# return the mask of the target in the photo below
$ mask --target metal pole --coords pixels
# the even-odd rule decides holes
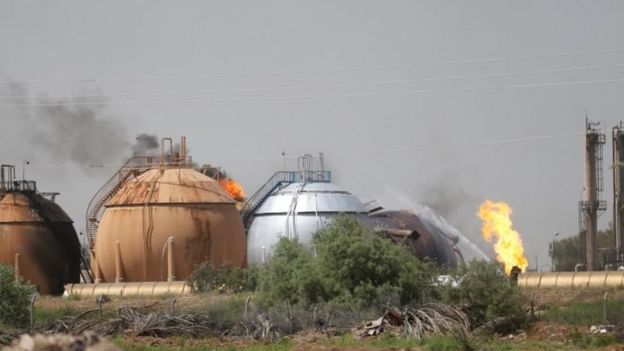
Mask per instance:
[[[553,241],[551,243],[551,272],[554,272],[554,257],[555,253],[554,246],[554,238]]]
[[[115,252],[115,283],[119,283],[123,281],[122,267],[120,243],[119,241],[116,241]]]
[[[559,232],[554,232],[553,235],[552,248],[551,246],[552,251],[551,260],[551,271],[555,271],[555,252],[556,246],[555,248],[556,242],[556,238],[559,234]]]
[[[16,253],[15,255],[14,262],[14,275],[15,281],[19,281],[20,279],[21,274],[20,259],[20,253]]]
[[[174,246],[174,241],[175,241],[174,237],[170,237],[168,241],[168,249],[167,253],[168,263],[168,276],[167,281],[172,283],[175,279],[175,267]]]
[[[33,294],[32,298],[31,296],[30,311],[30,319],[31,333],[34,329],[35,325],[35,317],[34,308],[35,302],[38,296],[37,294]]]
[[[101,283],[102,279],[101,278],[101,273],[98,260],[97,259],[93,251],[91,253],[91,259],[92,265],[94,272],[94,283],[97,284]]]

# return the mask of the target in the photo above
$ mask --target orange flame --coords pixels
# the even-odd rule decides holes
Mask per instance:
[[[223,178],[219,180],[219,183],[223,189],[225,189],[232,198],[237,201],[244,201],[245,193],[242,186],[232,179],[230,178]]]
[[[513,227],[511,216],[512,211],[509,205],[503,202],[494,202],[490,200],[486,200],[479,208],[478,217],[483,221],[482,230],[482,235],[485,240],[491,242],[495,237],[494,251],[496,252],[498,261],[504,264],[505,273],[509,274],[513,266],[518,266],[523,272],[528,265],[528,261],[524,254],[524,248],[520,235]]]

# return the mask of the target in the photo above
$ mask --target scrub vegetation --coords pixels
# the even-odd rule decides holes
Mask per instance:
[[[7,265],[0,264],[0,323],[14,327],[23,327],[27,325],[29,321],[29,306],[31,297],[34,292],[34,288],[20,279],[16,280],[13,268]]]
[[[389,304],[398,306],[419,304],[430,300],[434,288],[432,284],[436,271],[433,264],[418,259],[402,247],[395,244],[349,217],[339,217],[329,227],[317,233],[314,239],[312,248],[308,248],[297,242],[283,239],[278,243],[273,255],[261,271],[258,298],[264,305],[272,306],[286,302],[305,308],[324,303],[343,309],[355,310],[375,308],[380,309]]]
[[[195,294],[181,297],[123,298],[108,296],[100,313],[94,298],[81,299],[42,297],[35,307],[35,332],[79,333],[88,329],[110,337],[125,350],[233,350],[360,349],[470,350],[601,349],[619,342],[624,332],[618,329],[606,335],[591,335],[589,326],[599,323],[621,324],[623,291],[611,290],[605,306],[602,291],[569,293],[538,291],[534,317],[528,318],[531,292],[520,290],[512,284],[497,264],[473,261],[456,268],[440,268],[427,261],[417,259],[405,248],[392,242],[350,218],[339,217],[328,227],[318,233],[310,246],[282,238],[265,266],[242,269],[227,266],[217,267],[207,263],[198,266],[188,280]],[[0,343],[13,337],[16,333],[8,333],[3,340],[2,331],[28,328],[28,309],[32,288],[14,279],[12,269],[0,266],[0,315],[4,324],[15,325],[10,329],[0,328]],[[451,323],[436,331],[438,312],[446,316],[461,314],[469,327]],[[381,317],[380,328],[374,327]]]
[[[520,296],[515,286],[511,285],[508,278],[496,264],[481,262],[470,262],[456,269],[442,269],[426,260],[418,259],[405,248],[378,234],[351,217],[341,216],[334,220],[331,225],[317,233],[310,248],[294,240],[282,238],[275,248],[266,265],[243,270],[226,267],[215,268],[207,263],[198,267],[189,280],[195,291],[252,292],[254,303],[259,310],[268,313],[285,310],[289,315],[297,311],[305,313],[314,311],[355,316],[372,316],[382,314],[390,306],[400,309],[416,307],[429,303],[443,303],[460,309],[468,315],[473,329],[492,321],[503,318],[505,323],[499,323],[494,328],[505,327],[500,332],[510,332],[525,325],[526,319]],[[443,282],[437,278],[442,274],[447,277]]]

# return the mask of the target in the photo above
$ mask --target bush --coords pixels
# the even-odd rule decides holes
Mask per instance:
[[[382,306],[388,303],[403,304],[422,302],[430,295],[434,272],[433,265],[419,260],[406,249],[375,233],[352,217],[339,216],[328,227],[316,233],[313,243],[314,255],[300,243],[286,239],[280,240],[262,273],[260,288],[262,300],[268,304],[274,304],[285,301],[306,306],[323,302],[349,309],[357,309]]]
[[[352,217],[342,216],[335,219],[331,225],[317,233],[314,240],[314,246],[319,274],[325,278],[330,295],[335,302],[343,302],[359,308],[373,305],[422,303],[429,297],[435,272],[433,265],[417,258],[405,248],[374,232]]]
[[[215,266],[210,262],[205,262],[195,267],[187,281],[193,292],[201,292],[218,291],[222,293],[234,293],[246,291],[255,291],[258,279],[258,268],[254,266],[247,269],[236,267],[229,265]]]
[[[500,317],[510,317],[513,327],[521,327],[526,321],[526,315],[522,308],[521,298],[516,287],[511,285],[509,279],[499,268],[496,264],[480,261],[472,261],[453,272],[450,276],[450,281],[441,286],[441,298],[446,303],[462,305],[466,308],[473,328]]]
[[[328,297],[323,283],[315,267],[311,253],[300,243],[282,237],[276,246],[272,255],[260,274],[259,295],[261,304],[274,305],[281,302],[306,306],[323,301]]]
[[[0,264],[0,322],[15,327],[22,327],[27,325],[29,320],[29,308],[31,295],[34,293],[34,288],[30,285],[24,283],[20,280],[15,280],[14,275],[14,271],[11,266]]]

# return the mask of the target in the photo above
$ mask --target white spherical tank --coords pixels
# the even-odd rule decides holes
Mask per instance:
[[[367,210],[360,200],[349,192],[329,182],[328,176],[327,181],[311,182],[297,182],[286,184],[270,193],[253,214],[253,220],[249,228],[247,238],[247,258],[248,264],[263,264],[271,254],[274,247],[282,237],[295,239],[304,244],[310,244],[313,238],[313,234],[322,229],[335,217],[341,214],[353,214],[366,220]]]

